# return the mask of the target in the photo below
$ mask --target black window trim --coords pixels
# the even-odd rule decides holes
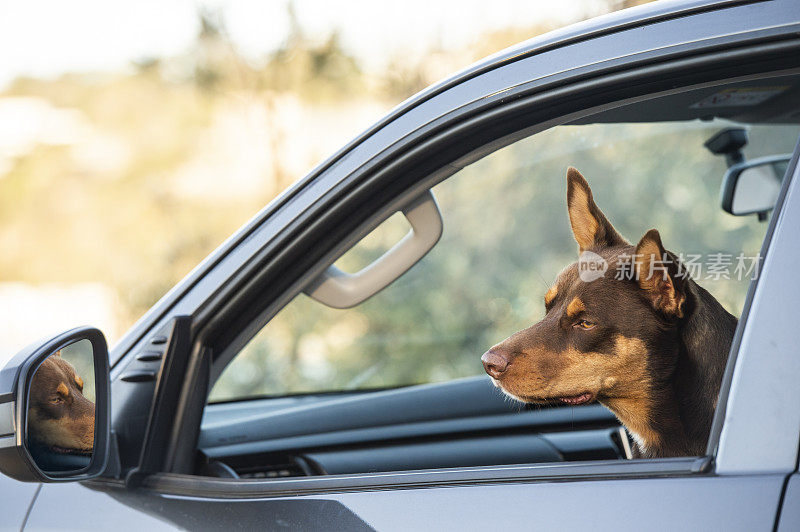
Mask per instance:
[[[523,483],[586,480],[638,479],[659,477],[668,478],[707,474],[711,471],[712,460],[708,457],[690,457],[640,460],[624,462],[612,461],[571,462],[554,464],[534,464],[407,471],[353,475],[337,475],[268,480],[254,479],[223,479],[171,473],[159,473],[148,476],[140,486],[144,489],[171,495],[223,499],[258,499],[381,490],[414,489],[436,487],[470,486],[506,483]],[[85,483],[94,488],[104,490],[124,487],[123,482],[107,479],[98,479]]]

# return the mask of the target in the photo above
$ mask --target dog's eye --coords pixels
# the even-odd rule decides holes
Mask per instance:
[[[575,327],[585,330],[588,330],[594,328],[596,324],[593,322],[586,320],[580,320],[575,323]]]
[[[53,396],[50,400],[51,403],[54,404],[60,404],[64,402],[64,399],[60,396]]]

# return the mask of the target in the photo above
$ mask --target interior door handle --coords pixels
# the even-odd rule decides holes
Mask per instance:
[[[443,230],[443,222],[434,194],[429,189],[401,210],[411,227],[410,231],[396,244],[376,260],[356,273],[347,273],[332,265],[306,287],[305,292],[308,296],[328,306],[335,308],[349,308],[357,305],[380,291],[402,275],[424,256],[438,242]]]

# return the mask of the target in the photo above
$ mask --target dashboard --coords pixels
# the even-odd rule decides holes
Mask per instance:
[[[488,378],[480,376],[445,382],[378,391],[366,391],[256,399],[206,405],[199,440],[197,474],[233,478],[272,478],[550,462],[630,458],[630,446],[626,434],[613,415],[601,405],[542,407],[512,402],[493,387]]]

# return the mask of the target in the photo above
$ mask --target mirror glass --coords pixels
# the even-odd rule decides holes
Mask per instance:
[[[787,161],[769,162],[751,166],[743,169],[738,176],[732,200],[731,210],[734,215],[741,215],[768,211],[774,207],[780,191],[782,180],[787,168],[788,160]]]
[[[42,471],[55,473],[74,472],[87,468],[90,464],[94,448],[95,430],[95,372],[92,342],[84,338],[62,348],[43,361],[34,372],[28,393],[28,401],[26,442],[31,456]]]

